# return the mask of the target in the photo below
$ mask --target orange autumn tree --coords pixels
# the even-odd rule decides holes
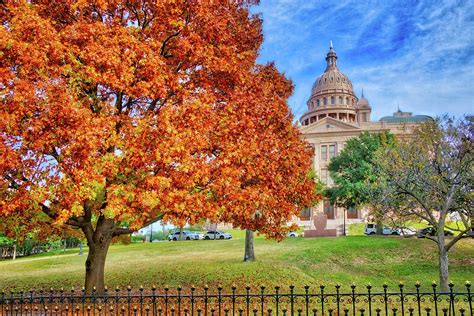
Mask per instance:
[[[97,0],[38,1],[5,1],[0,4],[0,136],[0,225],[5,225],[7,218],[27,222],[33,227],[53,233],[68,225],[82,231],[90,248],[86,262],[85,287],[88,292],[95,286],[100,293],[104,288],[104,265],[112,237],[130,233],[160,218],[166,221],[194,223],[203,219],[229,222],[238,227],[257,229],[271,237],[280,238],[286,231],[286,222],[315,200],[314,183],[308,176],[311,160],[310,151],[300,139],[286,103],[292,89],[291,84],[271,65],[262,66],[255,64],[262,38],[261,19],[248,11],[255,1],[143,1]],[[257,209],[261,215],[255,219]]]

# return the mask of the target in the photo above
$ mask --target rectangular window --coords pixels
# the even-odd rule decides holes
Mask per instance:
[[[357,209],[355,207],[351,207],[347,209],[347,218],[353,219],[358,218]],[[371,225],[370,223],[369,225]]]
[[[329,145],[329,159],[333,157],[335,157],[336,153],[336,145]]]
[[[325,215],[326,215],[328,219],[334,219],[334,214],[335,216],[334,209],[334,205],[331,204],[329,200],[325,200],[323,206]]]
[[[305,220],[309,220],[311,215],[311,209],[309,208],[303,208],[301,211],[300,219]]]
[[[327,159],[327,147],[326,145],[322,145],[321,148],[321,160],[326,161]]]
[[[328,184],[328,170],[326,169],[321,169],[321,180],[324,184]]]

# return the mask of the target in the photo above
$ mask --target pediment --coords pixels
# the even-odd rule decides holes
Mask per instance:
[[[330,117],[326,117],[316,122],[306,126],[301,126],[300,129],[303,134],[316,133],[334,132],[351,131],[355,131],[360,130],[360,128],[350,123],[343,122],[339,120]]]

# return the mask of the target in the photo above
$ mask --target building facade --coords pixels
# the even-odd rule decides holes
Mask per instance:
[[[331,158],[335,156],[343,149],[345,144],[350,138],[355,137],[364,132],[379,133],[387,131],[399,138],[408,137],[417,125],[433,119],[425,115],[417,115],[399,110],[391,116],[386,116],[377,121],[371,121],[371,107],[363,92],[360,98],[355,95],[351,80],[339,70],[337,63],[338,56],[331,45],[326,57],[327,66],[323,74],[317,78],[312,88],[311,95],[307,102],[307,110],[300,118],[302,137],[314,147],[313,167],[322,182],[329,186],[333,184],[328,171],[328,165]],[[328,200],[324,200],[316,206],[310,209],[303,209],[298,221],[299,225],[311,228],[311,219],[318,213],[324,213],[327,217],[327,227],[338,231],[338,235],[343,234],[344,223],[359,222],[364,221],[367,216],[367,209],[345,209],[331,205]]]

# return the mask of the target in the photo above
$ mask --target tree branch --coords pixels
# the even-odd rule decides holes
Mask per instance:
[[[469,232],[471,228],[467,228],[463,231],[461,232],[455,237],[446,245],[445,246],[445,250],[448,251],[450,250],[452,246],[460,240],[460,239],[468,237],[467,234],[468,230]]]
[[[115,228],[113,232],[113,236],[118,236],[126,234],[130,234],[136,231],[128,228]]]
[[[164,40],[160,50],[160,55],[165,56],[167,51],[166,46],[171,39],[178,36],[181,32],[181,30],[180,30],[176,32],[175,33],[170,35]]]

